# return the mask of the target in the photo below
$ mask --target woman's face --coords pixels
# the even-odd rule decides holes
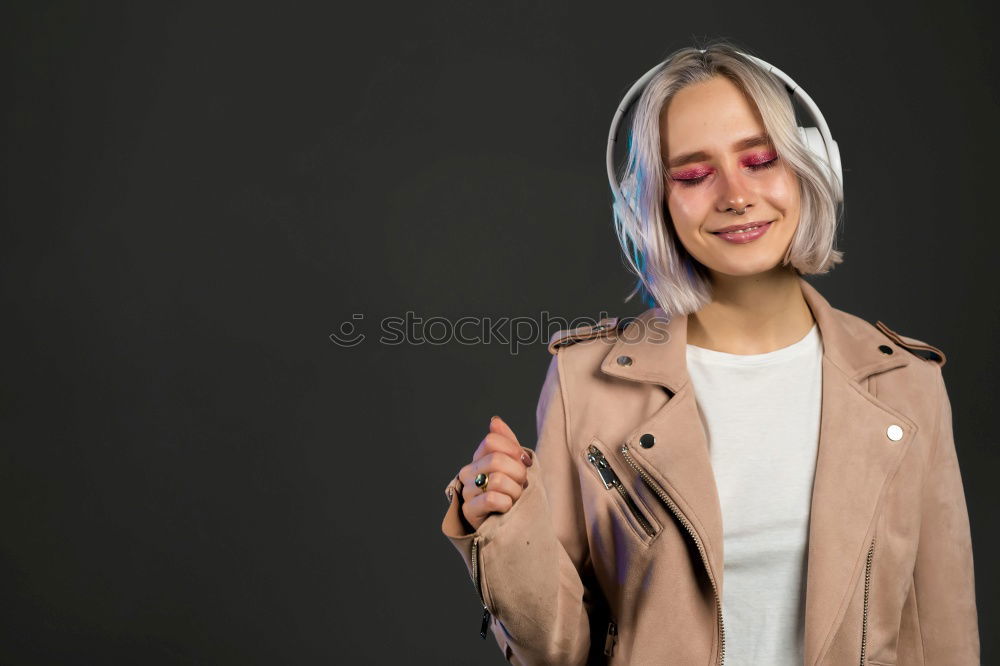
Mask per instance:
[[[674,96],[660,116],[661,150],[666,171],[665,194],[667,207],[680,240],[691,255],[711,271],[733,276],[749,276],[770,270],[781,263],[799,222],[800,198],[798,178],[778,156],[765,134],[764,126],[755,109],[734,83],[718,75],[707,81],[687,86]],[[745,233],[720,235],[719,230],[735,225],[753,223],[762,223],[760,228]],[[731,208],[739,211],[745,208],[745,214],[737,215]]]

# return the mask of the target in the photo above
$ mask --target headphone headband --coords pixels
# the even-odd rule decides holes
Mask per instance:
[[[830,167],[840,183],[842,193],[843,177],[839,149],[820,110],[808,94],[785,73],[760,58],[745,53],[737,52],[741,55],[751,60],[783,81],[786,88],[793,100],[797,100],[806,111],[816,126],[812,127],[797,127],[804,142],[819,159]],[[616,136],[621,122],[628,110],[640,95],[648,83],[668,62],[664,61],[652,68],[633,84],[620,103],[612,121],[608,141],[606,158],[607,174],[616,201],[623,199],[614,166],[614,149],[617,142]],[[699,49],[703,54],[706,49]]]

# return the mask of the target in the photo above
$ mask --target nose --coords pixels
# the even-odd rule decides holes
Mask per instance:
[[[734,210],[739,213],[749,207],[754,205],[752,193],[748,183],[738,167],[734,169],[728,166],[719,169],[717,182],[719,190],[717,202],[717,209],[721,214]]]

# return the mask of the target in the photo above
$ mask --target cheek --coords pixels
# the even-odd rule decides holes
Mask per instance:
[[[798,208],[799,200],[799,184],[797,179],[792,173],[787,170],[783,170],[774,178],[767,181],[764,194],[778,206],[788,212],[792,212]]]
[[[702,219],[706,216],[710,202],[709,198],[698,188],[692,188],[688,191],[678,185],[668,195],[667,203],[669,211],[678,229],[690,226],[697,226]]]

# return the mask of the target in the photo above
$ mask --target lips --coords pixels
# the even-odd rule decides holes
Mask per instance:
[[[763,222],[755,225],[755,223],[749,223],[742,225],[736,225],[738,229],[742,226],[743,230],[733,231],[722,231],[714,233],[719,239],[725,242],[742,245],[752,243],[765,235],[774,222]]]
[[[724,233],[742,231],[755,227],[759,227],[773,221],[764,220],[764,221],[751,222],[737,225],[731,225],[712,232],[711,233],[717,234]]]

